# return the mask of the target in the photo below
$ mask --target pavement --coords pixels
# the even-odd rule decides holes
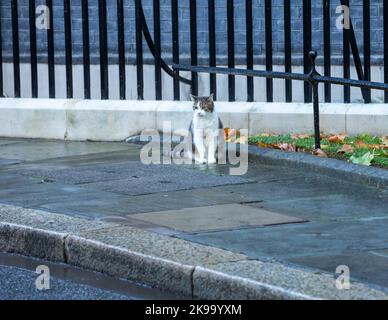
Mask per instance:
[[[350,182],[301,169],[263,163],[253,158],[249,159],[249,172],[243,176],[228,176],[229,166],[202,167],[165,165],[155,166],[142,165],[139,161],[140,145],[124,143],[70,142],[15,139],[2,138],[0,142],[0,203],[65,215],[97,222],[106,222],[147,232],[244,255],[250,260],[258,260],[271,263],[279,262],[284,265],[318,273],[322,272],[334,275],[337,267],[341,265],[349,266],[351,278],[383,290],[388,289],[388,232],[388,190]],[[225,266],[231,273],[233,268]]]

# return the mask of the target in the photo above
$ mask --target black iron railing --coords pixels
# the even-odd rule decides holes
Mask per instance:
[[[309,56],[311,68],[308,74],[293,73],[287,72],[279,72],[241,69],[231,68],[208,67],[174,64],[173,67],[175,70],[188,71],[199,73],[224,74],[231,76],[235,76],[258,77],[265,78],[270,80],[274,79],[278,79],[302,81],[307,85],[312,92],[312,96],[314,119],[315,147],[320,150],[321,146],[320,118],[319,97],[319,93],[318,88],[320,83],[324,83],[326,85],[341,85],[345,87],[355,87],[363,89],[371,90],[371,89],[388,91],[388,84],[381,83],[362,80],[357,80],[324,76],[319,74],[316,69],[316,63],[317,53],[311,50],[308,55]]]
[[[109,67],[111,54],[117,56],[119,68],[119,99],[126,99],[126,89],[129,81],[137,81],[137,99],[144,99],[144,75],[145,53],[143,49],[144,42],[148,45],[153,58],[155,69],[155,99],[162,100],[164,87],[161,74],[165,72],[173,78],[173,96],[175,100],[181,99],[180,83],[190,84],[193,93],[198,94],[198,69],[191,69],[191,79],[180,77],[178,68],[174,71],[169,67],[172,63],[176,66],[185,59],[185,65],[197,66],[204,59],[200,55],[198,29],[197,13],[199,0],[187,0],[188,8],[188,18],[186,23],[180,20],[182,1],[171,0],[171,58],[162,59],[161,14],[161,0],[148,0],[148,4],[152,3],[152,35],[149,29],[150,17],[145,17],[142,0],[115,0],[117,37],[109,38],[111,22],[107,16],[107,4],[113,3],[105,0],[81,0],[82,22],[78,31],[82,34],[82,51],[84,98],[91,99],[91,71],[90,4],[98,5],[98,56],[100,69],[101,99],[109,99]],[[48,89],[50,98],[56,98],[55,70],[57,45],[55,35],[58,31],[51,27],[47,30],[47,52],[37,51],[37,41],[35,0],[3,0],[9,5],[12,22],[12,44],[11,55],[13,66],[14,96],[19,98],[22,92],[20,74],[21,55],[20,38],[20,21],[19,12],[20,6],[28,6],[29,32],[29,62],[31,66],[31,95],[34,99],[39,96],[37,60],[45,60],[48,66]],[[265,47],[264,65],[268,76],[266,82],[266,101],[271,102],[274,98],[274,83],[269,73],[274,69],[273,16],[273,1],[267,0],[258,8],[252,0],[244,0],[245,11],[246,31],[244,61],[247,70],[252,72],[247,75],[247,101],[254,101],[255,94],[254,77],[254,64],[257,59],[254,40],[255,16],[259,10],[264,19]],[[363,24],[363,51],[361,56],[352,22],[350,19],[350,29],[343,29],[343,79],[349,79],[352,59],[360,81],[371,81],[371,7],[379,1],[362,0]],[[236,4],[242,5],[235,0],[226,0],[226,24],[227,44],[225,52],[219,52],[216,28],[218,14],[215,0],[201,0],[201,7],[207,2],[208,36],[208,44],[207,65],[211,68],[216,68],[220,56],[226,56],[226,60],[222,64],[233,70],[236,63],[241,64],[241,56],[237,57],[236,48]],[[73,74],[74,57],[73,42],[72,8],[73,4],[71,0],[45,0],[49,12],[50,26],[57,20],[53,6],[59,4],[63,7],[64,61],[66,68],[66,96],[73,99],[75,80]],[[323,49],[323,76],[330,78],[332,67],[332,21],[338,17],[332,15],[333,4],[349,5],[349,0],[321,0],[323,24],[322,39],[324,44]],[[303,63],[304,73],[308,74],[312,68],[309,53],[313,47],[312,22],[312,0],[302,0]],[[286,74],[291,74],[293,61],[292,22],[296,18],[292,16],[293,0],[283,0],[284,36],[284,70]],[[382,5],[384,13],[384,82],[388,84],[388,2],[384,1]],[[127,25],[132,22],[124,10],[135,7],[135,43],[134,50],[128,52],[126,35]],[[185,23],[189,34],[190,48],[186,51],[189,55],[188,64],[186,57],[182,57],[183,48],[180,42],[181,23]],[[236,73],[228,73],[228,99],[233,102],[236,98]],[[0,93],[3,93],[3,81],[4,77],[2,65],[4,61],[3,51],[8,52],[4,45],[0,31]],[[285,77],[285,102],[293,102],[292,89],[294,77]],[[334,81],[324,81],[324,100],[329,103],[332,99],[331,87]],[[304,102],[311,102],[313,98],[311,85],[305,80],[304,91]],[[209,70],[210,78],[209,90],[217,96],[217,77]],[[136,63],[136,79],[129,78],[126,74],[127,63]],[[371,102],[371,89],[367,86],[360,86],[365,103]],[[344,102],[350,102],[350,88],[352,84],[344,83]],[[109,45],[113,42],[118,43],[113,53]],[[385,91],[385,102],[388,102],[388,93]]]

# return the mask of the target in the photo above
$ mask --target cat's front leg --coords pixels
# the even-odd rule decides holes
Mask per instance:
[[[206,163],[206,159],[205,155],[206,151],[205,147],[203,130],[196,130],[195,134],[194,135],[194,142],[196,150],[198,154],[198,156],[195,160],[199,163],[204,164]]]
[[[216,164],[217,162],[216,156],[218,144],[218,135],[213,132],[209,132],[208,137],[208,164]]]

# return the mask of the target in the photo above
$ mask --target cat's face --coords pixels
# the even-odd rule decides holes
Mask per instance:
[[[207,97],[199,97],[192,95],[191,94],[191,98],[194,104],[193,106],[194,114],[200,117],[204,117],[208,115],[211,115],[214,111],[215,105],[214,107],[213,93],[211,96]]]

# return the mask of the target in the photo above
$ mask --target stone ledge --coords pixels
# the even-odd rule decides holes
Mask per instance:
[[[50,231],[30,227],[22,224],[35,225],[34,218],[39,212],[25,208],[19,222],[15,224],[11,224],[6,221],[11,217],[15,223],[20,209],[13,206],[2,206],[2,211],[8,211],[8,216],[3,214],[0,224],[0,252],[15,253],[56,262],[66,263],[94,271],[103,272],[116,277],[124,278],[144,284],[179,293],[185,296],[203,299],[358,299],[388,299],[388,294],[384,292],[359,283],[354,284],[350,291],[333,291],[334,278],[326,274],[318,275],[308,271],[296,269],[280,264],[246,260],[243,256],[215,248],[207,247],[210,254],[217,254],[221,251],[231,256],[222,262],[210,264],[205,267],[192,261],[188,263],[173,261],[177,258],[167,256],[163,258],[131,250],[120,245],[124,235],[122,230],[108,229],[111,239],[118,238],[120,243],[112,241],[101,242],[68,233],[60,233],[54,232],[55,226],[51,224]],[[173,239],[165,236],[153,235],[151,240],[143,237],[139,233],[138,240],[149,246],[155,246],[155,237],[163,238],[164,246],[169,246],[168,239],[172,241],[171,247],[177,246]],[[67,224],[72,224],[72,218],[54,213],[50,213],[59,224],[59,230],[63,230],[63,225],[60,221],[64,218]],[[76,218],[74,222],[78,225],[82,219]],[[180,239],[189,246],[194,244]],[[146,234],[150,232],[140,230],[137,232]],[[91,223],[85,219],[85,224]]]
[[[146,129],[163,131],[163,121],[171,121],[172,130],[188,129],[192,115],[192,102],[162,101],[141,101],[129,100],[125,101],[107,100],[22,99],[2,98],[0,101],[0,120],[3,125],[0,128],[0,136],[18,138],[35,138],[86,141],[124,141],[127,137],[137,135]],[[216,107],[225,126],[235,129],[248,129],[251,135],[267,131],[280,134],[297,133],[309,133],[313,131],[313,109],[311,104],[295,103],[274,103],[216,102]],[[321,106],[321,128],[326,133],[338,133],[346,131],[350,134],[367,133],[374,135],[382,135],[387,134],[388,110],[385,104],[323,104]]]

